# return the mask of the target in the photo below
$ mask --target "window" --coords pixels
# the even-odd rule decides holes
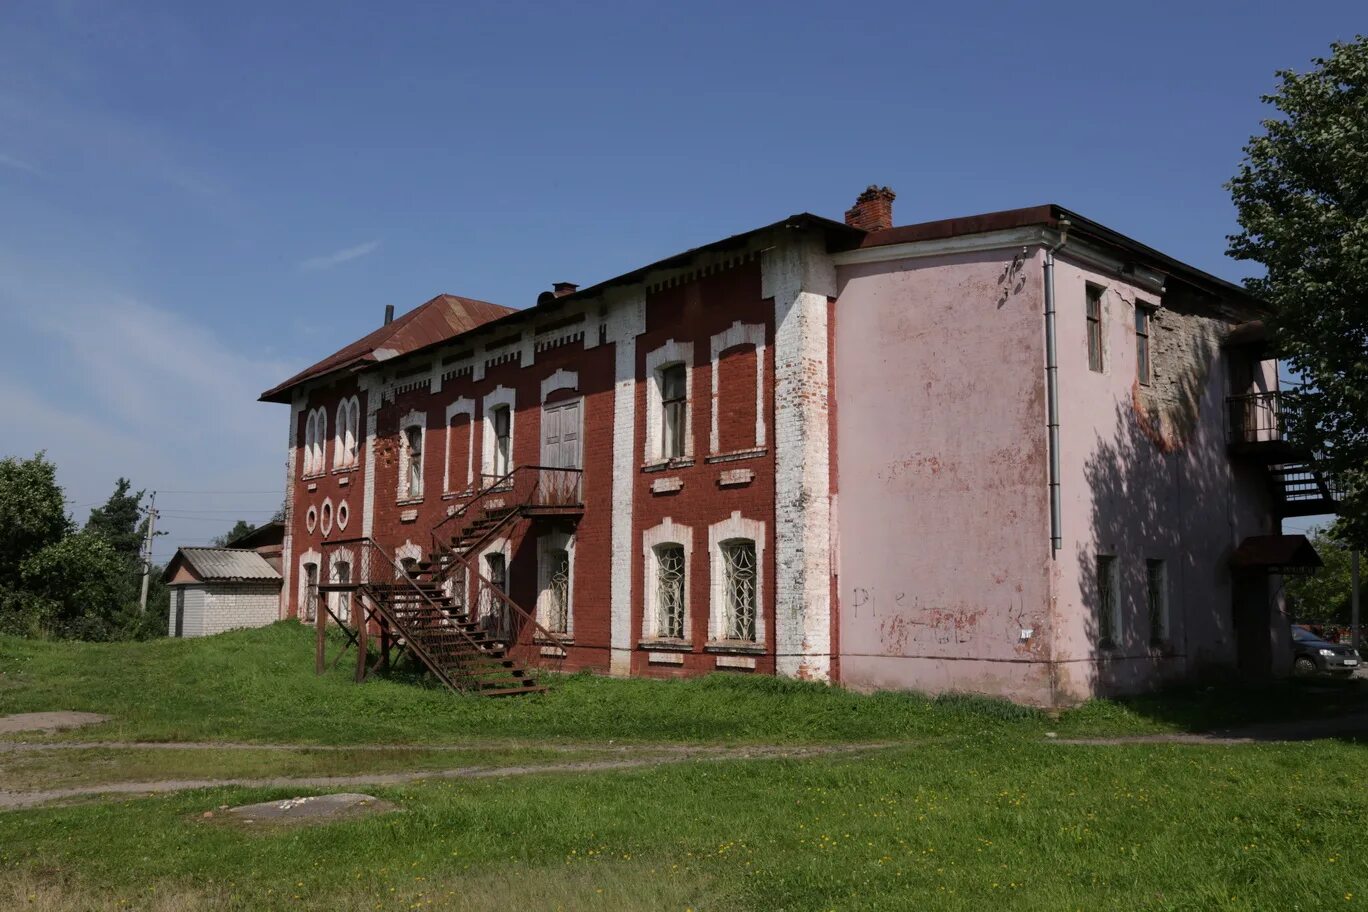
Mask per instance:
[[[398,498],[402,501],[422,500],[424,492],[423,465],[424,433],[425,415],[421,412],[415,411],[405,416],[401,423],[399,465]]]
[[[1097,621],[1098,643],[1101,648],[1112,648],[1116,646],[1120,627],[1117,570],[1117,560],[1115,556],[1107,555],[1098,555],[1096,559],[1096,577],[1098,597],[1097,610]]]
[[[1146,561],[1147,577],[1147,598],[1150,626],[1150,640],[1152,645],[1161,645],[1169,639],[1169,627],[1167,581],[1166,565],[1164,560],[1151,559]]]
[[[312,623],[316,620],[318,588],[318,563],[304,563],[305,585],[303,611],[304,621]]]
[[[319,474],[325,471],[326,465],[325,459],[327,424],[326,410],[320,407],[309,412],[306,422],[303,456],[303,472],[305,476]]]
[[[494,408],[491,414],[491,420],[494,439],[492,474],[497,478],[501,478],[512,472],[511,433],[511,408],[505,404]]]
[[[359,400],[355,397],[344,400],[338,405],[334,445],[333,466],[334,470],[355,467],[359,462]]]
[[[721,554],[724,565],[724,638],[728,640],[754,642],[757,637],[756,612],[757,608],[756,589],[756,550],[754,541],[744,540],[732,540],[721,543]]]
[[[1104,288],[1089,283],[1086,287],[1086,307],[1088,360],[1090,371],[1103,372],[1103,343],[1102,300]]]
[[[661,369],[659,373],[663,414],[661,453],[663,459],[681,458],[685,455],[686,416],[687,400],[685,364],[673,364]]]
[[[351,616],[351,592],[332,592],[333,602],[333,613],[339,624],[349,624]],[[347,584],[351,582],[351,564],[347,561],[338,561],[333,564],[332,571],[332,582],[336,584]]]
[[[507,563],[503,551],[492,551],[485,554],[483,576],[488,585],[476,580],[476,588],[479,593],[480,622],[485,629],[500,634],[506,629],[506,607],[501,593],[507,592]]]
[[[682,545],[670,543],[658,546],[654,550],[656,562],[656,594],[655,607],[657,615],[655,622],[656,635],[662,638],[685,639],[685,553]]]
[[[570,560],[568,551],[563,549],[554,549],[547,554],[550,573],[547,589],[547,609],[544,624],[553,633],[564,634],[569,632],[570,605]]]
[[[1151,381],[1150,334],[1150,326],[1151,312],[1149,308],[1137,303],[1135,310],[1135,324],[1137,367],[1137,377],[1140,385],[1149,385]]]

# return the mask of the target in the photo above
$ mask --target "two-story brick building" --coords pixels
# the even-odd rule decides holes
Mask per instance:
[[[430,563],[475,514],[529,504],[544,508],[468,532],[478,577],[536,616],[561,667],[640,675],[699,674],[721,669],[838,681],[854,686],[988,692],[1044,704],[1139,688],[1223,668],[1276,669],[1286,634],[1276,588],[1279,518],[1333,507],[1313,468],[1278,439],[1275,369],[1260,347],[1260,303],[1238,288],[1054,205],[894,228],[891,192],[870,187],[840,223],[805,213],[688,251],[583,289],[562,282],[523,310],[440,295],[262,395],[290,406],[284,613],[307,618],[318,608],[316,582],[354,573],[355,550],[336,543],[364,539],[406,566]]]

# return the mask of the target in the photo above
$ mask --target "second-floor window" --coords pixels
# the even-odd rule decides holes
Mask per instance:
[[[494,408],[491,414],[491,422],[494,436],[493,457],[493,476],[502,477],[512,472],[511,431],[511,411],[509,406],[503,405]]]
[[[1141,385],[1149,385],[1151,380],[1150,326],[1151,318],[1151,309],[1138,303],[1135,308],[1135,325],[1137,368],[1137,379]]]
[[[1086,311],[1088,358],[1089,369],[1095,372],[1103,372],[1103,342],[1102,300],[1104,288],[1089,283],[1086,287]]]
[[[399,496],[400,500],[416,500],[423,498],[423,458],[424,436],[422,423],[409,423],[402,427]]]
[[[680,458],[685,455],[687,392],[686,369],[683,363],[666,366],[660,370],[660,381],[662,405],[662,429],[661,454],[664,459]]]

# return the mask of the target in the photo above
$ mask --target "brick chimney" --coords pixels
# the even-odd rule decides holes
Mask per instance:
[[[889,188],[870,185],[857,199],[854,206],[847,211],[844,219],[846,224],[865,231],[873,231],[887,229],[893,227],[893,212],[892,205],[896,194]]]
[[[578,289],[578,284],[567,282],[555,282],[553,285],[553,295],[558,298],[574,293]]]

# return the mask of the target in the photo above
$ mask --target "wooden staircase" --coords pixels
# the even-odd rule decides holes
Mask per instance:
[[[363,679],[367,634],[371,626],[379,626],[381,661],[388,664],[391,648],[405,649],[437,678],[455,690],[489,697],[544,692],[525,660],[547,656],[557,662],[566,655],[565,644],[499,586],[479,573],[478,549],[518,521],[550,517],[574,519],[581,515],[579,470],[525,466],[495,480],[433,530],[433,548],[424,560],[405,566],[370,538],[352,539],[325,544],[323,559],[332,577],[317,590],[330,596],[323,603],[363,653],[357,679]],[[349,593],[350,610],[345,618],[333,609],[332,593]],[[346,556],[346,579],[338,579],[337,561]]]

